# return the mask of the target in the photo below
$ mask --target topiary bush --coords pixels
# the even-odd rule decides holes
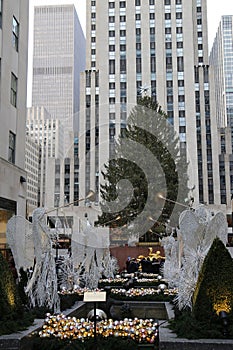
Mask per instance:
[[[233,261],[230,254],[222,241],[218,238],[216,238],[213,243],[205,259],[199,275],[195,291],[193,297],[193,314],[196,320],[209,323],[214,322],[218,316],[220,311],[226,311],[231,318],[233,310]]]
[[[13,319],[18,316],[19,319],[23,312],[22,302],[21,302],[16,285],[13,275],[9,267],[7,262],[0,251],[0,320],[4,320],[4,318]]]
[[[32,325],[35,318],[44,319],[46,313],[52,313],[52,311],[46,307],[38,307],[30,308],[27,295],[25,293],[25,287],[28,281],[27,272],[23,270],[23,268],[20,269],[20,280],[18,284],[16,284],[14,277],[10,268],[7,262],[3,256],[0,251],[0,336],[5,334],[9,334],[17,332],[25,329]],[[64,308],[68,307],[68,305],[63,305]],[[75,300],[71,300],[73,304]]]

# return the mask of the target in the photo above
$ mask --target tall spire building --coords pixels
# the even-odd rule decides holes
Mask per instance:
[[[161,106],[168,116],[168,121],[174,126],[180,141],[180,149],[187,157],[189,164],[189,175],[190,187],[195,187],[193,193],[195,204],[204,203],[211,205],[220,205],[220,199],[218,161],[217,129],[215,119],[215,111],[211,106],[214,97],[210,89],[210,72],[208,60],[207,23],[207,5],[205,0],[128,0],[124,1],[114,0],[87,0],[86,59],[86,70],[82,75],[80,133],[79,141],[80,159],[80,189],[85,189],[86,194],[91,187],[98,192],[101,179],[101,169],[114,151],[116,137],[125,127],[130,110],[137,102],[143,91],[148,92]]]

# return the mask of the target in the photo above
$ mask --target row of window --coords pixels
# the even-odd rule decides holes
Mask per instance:
[[[120,8],[125,8],[126,6],[126,1],[120,1],[120,5],[119,3]],[[115,2],[111,1],[110,3],[109,1],[109,8],[115,8]],[[135,0],[135,6],[141,6],[141,0]],[[171,5],[171,0],[164,0],[164,5]],[[155,5],[155,0],[149,0],[149,5]],[[176,0],[176,5],[181,4],[182,4],[182,0]],[[93,1],[91,3],[93,7],[94,5],[95,7],[96,3],[97,2]],[[142,0],[144,1],[146,0]]]

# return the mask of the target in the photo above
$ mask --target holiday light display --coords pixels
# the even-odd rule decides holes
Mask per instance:
[[[137,319],[139,318],[129,319],[125,318],[124,320],[117,320],[115,321],[111,319],[103,320],[97,323],[97,335],[104,338],[113,337],[120,337],[126,339],[131,339],[138,343],[146,343],[153,344],[156,342],[158,335],[158,322],[152,319]],[[62,314],[55,315],[47,314],[43,327],[39,334],[40,338],[49,338],[56,337],[54,338],[64,339],[85,341],[94,337],[94,323],[85,318],[78,319],[74,317],[67,317]]]

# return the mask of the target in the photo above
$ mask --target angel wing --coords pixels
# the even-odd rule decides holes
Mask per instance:
[[[184,248],[185,250],[185,246],[191,246],[194,250],[199,245],[203,238],[203,230],[204,228],[202,224],[201,225],[198,218],[193,211],[189,210],[185,210],[180,216],[179,223],[180,231],[180,235],[181,233],[184,244]]]
[[[208,225],[205,237],[205,241],[210,247],[212,244],[213,240],[217,237],[219,237],[226,246],[227,241],[228,229],[227,221],[223,213],[222,212],[218,212],[213,216]]]
[[[14,216],[8,221],[7,225],[6,236],[7,242],[12,252],[14,260],[18,275],[19,275],[19,271],[21,267],[25,270],[33,266],[34,262],[34,245],[32,233],[32,224],[22,216]]]

